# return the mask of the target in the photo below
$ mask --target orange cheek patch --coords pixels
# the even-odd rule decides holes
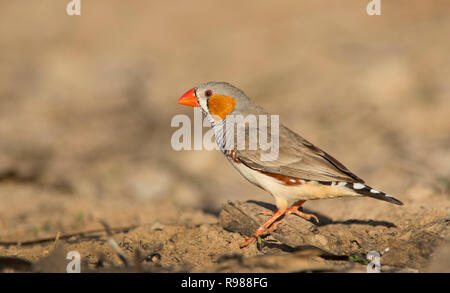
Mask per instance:
[[[213,116],[217,116],[223,119],[230,113],[232,112],[235,107],[236,101],[235,99],[231,97],[215,94],[210,98],[208,102],[208,107],[210,112]]]

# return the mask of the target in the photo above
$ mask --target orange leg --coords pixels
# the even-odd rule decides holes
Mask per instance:
[[[242,248],[246,247],[249,245],[255,243],[258,237],[263,235],[267,233],[266,229],[270,231],[276,230],[277,226],[280,222],[276,222],[279,218],[286,214],[290,214],[293,213],[298,215],[303,218],[308,219],[314,218],[318,224],[319,220],[315,215],[303,213],[303,212],[298,210],[305,201],[306,200],[302,200],[295,203],[289,208],[285,210],[281,211],[282,210],[277,210],[272,216],[259,227],[251,237],[244,236],[246,240],[238,245]]]
[[[286,214],[296,214],[305,219],[309,220],[312,218],[314,218],[317,223],[319,223],[319,219],[315,215],[311,214],[306,214],[299,210],[300,206],[306,201],[304,200],[302,200],[295,203],[289,208],[286,210]]]
[[[262,235],[266,234],[266,229],[270,230],[268,231],[273,231],[268,227],[270,226],[278,219],[285,214],[286,211],[277,210],[272,216],[259,227],[251,237],[245,236],[244,236],[247,240],[239,244],[241,248],[246,247],[251,244],[255,243],[258,237]],[[276,225],[275,224],[273,230],[277,229],[276,228]]]

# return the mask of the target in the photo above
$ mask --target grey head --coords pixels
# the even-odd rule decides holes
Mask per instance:
[[[252,109],[258,108],[247,96],[243,91],[229,83],[225,82],[206,82],[195,87],[195,93],[199,105],[206,114],[213,115],[225,116],[231,114],[247,114],[252,112]]]

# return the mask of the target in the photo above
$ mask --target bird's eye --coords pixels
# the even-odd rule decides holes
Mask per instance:
[[[208,97],[210,97],[212,95],[212,91],[210,90],[206,90],[205,92],[205,96]]]

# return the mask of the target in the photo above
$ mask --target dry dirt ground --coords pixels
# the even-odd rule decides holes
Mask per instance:
[[[31,1],[0,1],[0,271],[66,271],[67,251],[79,251],[83,271],[218,272],[288,272],[323,271],[366,272],[368,252],[377,250],[381,255],[381,270],[387,272],[450,272],[450,54],[450,4],[446,1],[383,1],[382,16],[370,17],[365,13],[365,1],[278,1],[184,1],[82,1],[82,16],[70,17],[65,12],[66,1],[55,0]],[[171,120],[177,113],[193,116],[192,109],[175,104],[180,95],[197,84],[210,80],[223,80],[237,85],[259,104],[274,114],[280,114],[281,122],[333,155],[370,185],[393,195],[406,204],[399,206],[366,198],[312,201],[305,203],[304,210],[319,215],[319,224],[290,215],[257,246],[240,249],[238,243],[267,217],[259,211],[273,209],[272,198],[240,177],[218,151],[173,151],[170,142],[172,133]]]

